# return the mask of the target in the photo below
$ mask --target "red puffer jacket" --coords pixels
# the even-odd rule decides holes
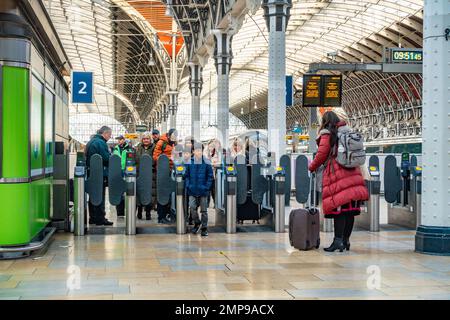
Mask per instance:
[[[332,155],[323,173],[322,190],[322,200],[323,212],[325,215],[334,214],[339,214],[341,211],[335,209],[352,201],[365,201],[369,199],[369,194],[359,167],[349,169],[342,166],[335,160],[335,156]],[[315,158],[309,166],[309,171],[316,171],[320,166],[326,162],[330,153],[330,133],[322,132],[317,140],[319,147]],[[345,125],[345,122],[339,122],[338,127]]]

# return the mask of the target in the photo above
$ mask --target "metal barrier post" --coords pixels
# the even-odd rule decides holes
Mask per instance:
[[[176,180],[176,230],[177,234],[186,234],[186,218],[184,212],[184,181],[185,167],[182,165],[178,165],[176,168],[176,174],[175,172]]]
[[[85,236],[85,198],[85,175],[86,171],[85,168],[84,161],[78,160],[74,170],[74,219],[75,217],[74,226],[74,232],[75,236]]]
[[[232,166],[228,166],[226,170],[226,183],[227,185],[225,189],[226,191],[226,224],[227,222],[226,231],[228,233],[236,233],[237,206],[236,196],[237,192],[237,180],[235,168]]]
[[[369,231],[374,232],[379,232],[380,228],[380,191],[381,185],[379,168],[375,166],[370,166],[369,171],[371,178],[369,182],[369,195],[370,195],[367,207],[369,218]]]
[[[136,173],[136,169],[134,157],[134,153],[130,151],[127,155],[126,165],[125,172],[126,192],[125,199],[126,231],[126,235],[136,235]]]
[[[275,231],[277,233],[285,233],[285,173],[283,167],[277,167],[275,176],[274,174],[275,184],[275,202],[274,209]]]
[[[416,214],[416,225],[417,227],[421,225],[421,204],[422,176],[422,167],[418,166],[414,166],[416,167],[412,167],[413,183],[413,188],[412,186],[413,191],[412,196],[413,196],[414,210]]]

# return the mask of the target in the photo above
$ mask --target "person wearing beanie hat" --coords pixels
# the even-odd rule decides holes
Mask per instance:
[[[141,157],[146,154],[153,158],[153,152],[155,147],[155,143],[153,141],[151,133],[147,131],[142,134],[141,141],[140,145],[136,149],[136,170],[139,175],[139,166]],[[142,219],[142,211],[145,206],[146,217],[147,220],[151,220],[151,210],[155,202],[156,204],[156,191],[153,187],[152,194],[152,203],[148,205],[144,206],[139,204],[138,205],[138,213],[137,215],[138,219]],[[153,186],[157,185],[156,184],[156,175],[153,175]]]
[[[120,135],[115,139],[118,140],[118,144],[114,147],[113,152],[113,154],[119,156],[121,159],[121,167],[123,172],[124,172],[126,164],[127,153],[131,152],[134,150],[133,149],[124,137],[123,135]],[[125,215],[125,199],[122,195],[121,203],[117,206],[116,205],[117,215],[119,217],[124,217]]]
[[[193,152],[193,156],[190,163],[186,165],[185,178],[185,182],[188,198],[189,196],[189,209],[193,220],[195,224],[191,231],[195,235],[201,227],[201,236],[208,236],[207,226],[208,222],[208,216],[207,212],[208,204],[208,200],[214,179],[211,163],[207,158],[203,156],[203,145],[200,143],[194,143],[192,148]],[[198,212],[200,206],[201,220],[198,213]]]

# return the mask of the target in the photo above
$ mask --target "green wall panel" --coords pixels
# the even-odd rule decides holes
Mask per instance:
[[[49,222],[50,210],[50,192],[52,180],[51,177],[47,179],[43,179],[37,180],[31,183],[30,188],[30,218],[31,236],[33,237],[39,233]]]
[[[22,184],[0,184],[0,201],[1,205],[0,214],[0,246],[27,244],[31,240],[30,225],[30,198],[29,194],[30,184],[26,183]]]
[[[30,127],[31,161],[31,173],[32,177],[42,175],[44,172],[44,148],[43,125],[43,106],[44,100],[43,85],[37,78],[33,76],[32,79],[31,97],[30,116]]]
[[[3,84],[3,94],[2,98],[3,108],[3,128],[2,132],[3,136],[3,162],[3,177],[7,178],[28,177],[29,164],[28,159],[28,132],[29,88],[29,73],[28,69],[16,67],[3,66],[2,70]]]

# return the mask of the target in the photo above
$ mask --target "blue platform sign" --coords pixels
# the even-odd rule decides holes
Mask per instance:
[[[286,106],[293,106],[294,99],[293,98],[293,76],[286,76]]]
[[[72,103],[93,103],[93,72],[76,72],[75,70],[72,74],[72,83],[71,87],[72,95]]]

